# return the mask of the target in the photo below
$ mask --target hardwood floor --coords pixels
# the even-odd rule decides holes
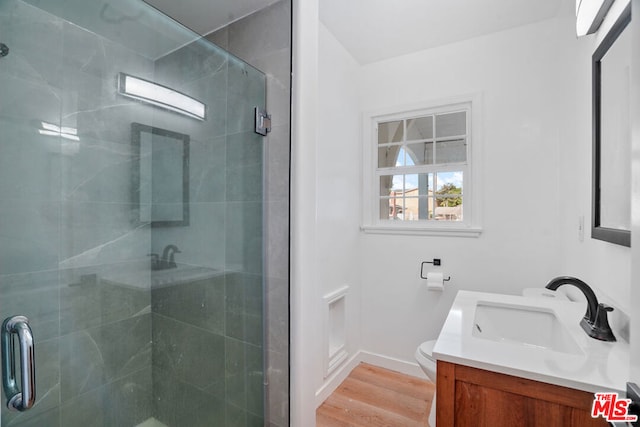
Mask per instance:
[[[407,375],[377,367],[369,364],[361,363],[350,374],[347,378],[316,411],[317,427],[368,427],[372,426],[423,427],[428,426],[428,415],[435,387],[431,382]]]

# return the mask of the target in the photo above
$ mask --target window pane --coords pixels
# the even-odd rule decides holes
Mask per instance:
[[[408,158],[412,161],[414,165],[418,165],[433,164],[433,142],[425,142],[423,143],[414,143],[408,144],[406,149]]]
[[[466,134],[466,112],[457,112],[455,113],[451,113],[439,115],[436,116],[436,137],[442,137],[464,135]]]
[[[455,171],[453,172],[443,172],[437,173],[436,179],[437,183],[436,194],[440,195],[457,194],[462,194],[463,186],[463,171]]]
[[[422,196],[426,196],[428,193],[430,188],[432,188],[432,177],[429,176],[433,174],[408,174],[404,176],[404,183],[405,195],[408,197],[413,197],[418,195]]]
[[[433,174],[408,174],[404,175],[390,175],[380,177],[380,219],[405,220],[403,221],[423,220],[430,219],[433,214]]]
[[[433,116],[429,116],[425,117],[407,120],[407,140],[433,139]]]
[[[403,211],[403,198],[393,198],[387,200],[388,204],[388,215],[384,218],[380,218],[383,219],[398,220],[402,220],[404,216]]]
[[[380,176],[380,197],[391,196],[396,197],[398,193],[401,195],[404,184],[404,175],[389,175],[385,176]]]
[[[432,210],[433,198],[421,197],[403,197],[399,196],[380,199],[380,219],[387,220],[413,221],[430,219],[432,215]]]
[[[436,142],[436,164],[442,164],[460,162],[466,162],[466,139],[457,139],[459,140],[441,141]]]
[[[395,165],[396,167],[407,166],[411,166],[415,165],[415,164],[412,158],[408,154],[405,148],[404,147],[400,147],[398,151],[397,158]]]
[[[399,145],[397,146],[378,147],[378,168],[392,167],[404,165],[404,152]]]
[[[391,122],[386,122],[378,123],[378,143],[380,144],[392,142],[399,142],[403,140],[403,121],[393,121]]]
[[[463,210],[462,197],[455,198],[447,197],[436,197],[436,205],[434,215],[434,220],[447,221],[463,221]]]
[[[463,189],[463,172],[460,171],[456,172],[444,172],[436,174],[437,187],[436,192],[435,208],[433,214],[434,220],[455,221],[462,221]]]
[[[409,174],[404,176],[404,182],[405,180],[404,188],[404,192],[405,196],[417,196],[418,192],[419,183],[418,182],[418,174]]]
[[[385,197],[381,199],[381,205],[380,219],[403,220],[404,205],[404,201],[403,194],[401,190],[391,190],[389,193],[389,197]],[[384,205],[384,208],[381,207]]]
[[[402,199],[392,198],[380,198],[380,220],[402,219],[398,216],[401,215],[402,209]]]
[[[404,209],[402,217],[403,220],[408,221],[419,220],[419,199],[416,197],[406,197],[404,203]]]

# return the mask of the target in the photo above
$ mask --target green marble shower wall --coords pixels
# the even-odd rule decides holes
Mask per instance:
[[[182,251],[177,258],[180,262],[209,268],[217,272],[214,277],[177,286],[152,287],[154,405],[156,418],[169,426],[188,425],[233,425],[262,426],[264,422],[263,275],[263,137],[254,133],[254,107],[265,104],[265,75],[203,39],[156,60],[156,80],[182,91],[204,94],[210,118],[216,125],[204,132],[180,127],[177,118],[166,116],[162,123],[170,123],[181,132],[191,132],[191,219],[189,227],[152,228],[152,252],[160,253],[167,244],[176,244]]]
[[[9,412],[3,403],[1,426],[105,426],[134,426],[154,419],[168,426],[261,425],[264,416],[262,211],[263,138],[253,133],[253,106],[265,105],[265,75],[167,19],[140,1],[122,0],[109,2],[0,0],[0,41],[10,47],[9,55],[0,59],[0,129],[0,317],[22,314],[29,318],[36,342],[37,398],[35,406],[27,412]],[[131,144],[131,125],[134,121],[190,136],[190,225],[158,228],[139,221],[132,172],[137,158]],[[120,72],[152,80],[199,99],[207,105],[207,120],[200,121],[117,95],[116,76]],[[159,253],[171,243],[182,250],[176,257],[180,269],[200,268],[211,272],[204,278],[160,283],[151,267],[149,253]]]

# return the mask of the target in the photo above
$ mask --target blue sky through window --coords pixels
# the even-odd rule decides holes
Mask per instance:
[[[454,184],[457,188],[462,188],[463,180],[463,173],[458,171],[454,172],[439,172],[437,175],[437,190],[440,190],[445,184]],[[401,191],[403,188],[403,177],[406,181],[405,188],[407,190],[418,188],[418,174],[408,174],[406,175],[393,175],[393,181],[392,190],[397,191]],[[395,165],[396,167],[407,166],[414,166],[415,164],[410,155],[407,154],[404,148],[399,149]],[[432,174],[429,174],[429,187],[433,189],[433,183]]]

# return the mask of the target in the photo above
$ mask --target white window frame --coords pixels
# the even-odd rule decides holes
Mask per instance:
[[[361,230],[367,233],[452,236],[465,237],[478,237],[481,233],[481,192],[482,188],[481,177],[482,154],[481,111],[482,98],[481,93],[425,102],[415,105],[384,109],[363,114],[363,160],[362,219]],[[378,123],[406,119],[463,110],[467,110],[467,161],[465,166],[456,170],[463,170],[463,221],[418,220],[414,221],[392,221],[379,218],[380,208],[379,180],[382,174],[378,172],[378,152],[377,129]],[[398,168],[398,173],[409,174],[418,172],[410,167]],[[431,170],[436,170],[441,166],[445,170],[451,170],[452,165],[430,165]]]

